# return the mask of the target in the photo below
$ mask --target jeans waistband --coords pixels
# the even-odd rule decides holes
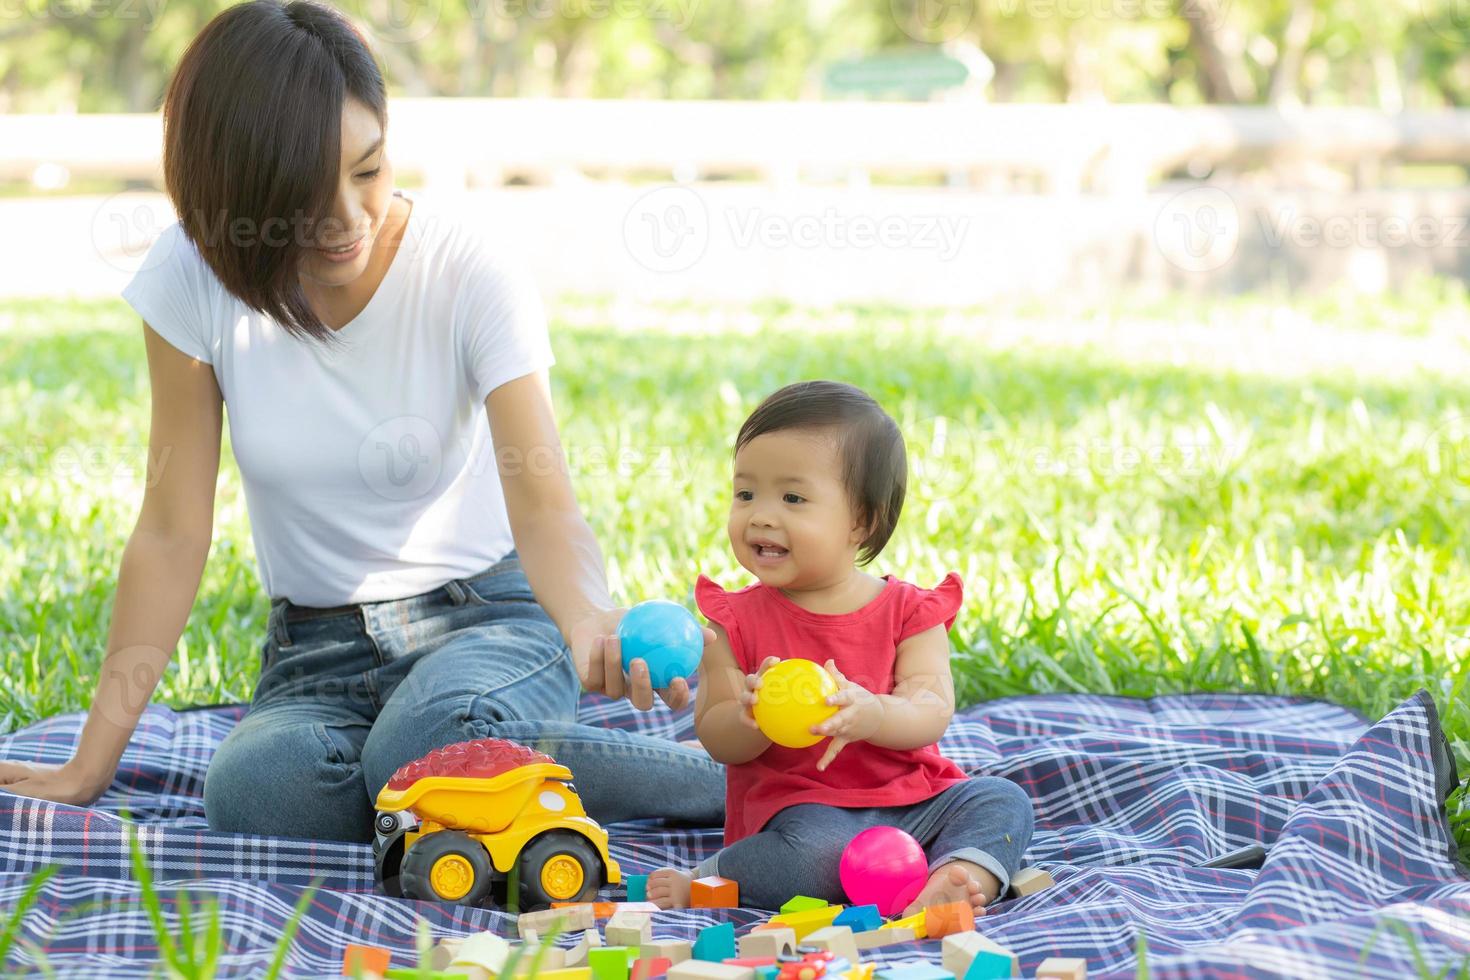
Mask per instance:
[[[413,596],[362,603],[352,603],[331,607],[313,607],[297,605],[284,598],[274,599],[272,605],[279,605],[284,622],[293,623],[335,616],[350,615],[359,616],[364,608],[394,603],[406,602],[439,596],[447,596],[456,600],[461,584],[512,571],[519,572],[520,568],[517,552],[513,550],[488,568],[472,576],[450,580],[441,586]]]

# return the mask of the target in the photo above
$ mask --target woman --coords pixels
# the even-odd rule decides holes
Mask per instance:
[[[204,789],[210,827],[226,831],[350,840],[371,839],[374,796],[396,768],[439,745],[489,735],[536,746],[572,768],[588,812],[603,821],[659,816],[715,823],[722,817],[723,770],[700,751],[668,741],[574,724],[580,687],[652,707],[648,668],[638,661],[625,676],[614,632],[623,612],[610,599],[601,553],[575,501],[552,410],[546,371],[553,362],[537,292],[474,230],[393,189],[383,80],[362,36],[333,9],[317,3],[252,0],[218,14],[191,44],[176,71],[164,103],[166,185],[180,220],[160,237],[123,295],[142,317],[152,391],[150,459],[167,461],[149,480],[139,519],[125,548],[100,682],[73,760],[54,769],[0,762],[0,785],[16,793],[84,806],[103,793],[185,624],[210,546],[222,418],[226,404],[264,588],[272,598],[259,680],[248,713],[211,760]],[[659,695],[676,710],[688,703],[688,686],[680,679]]]

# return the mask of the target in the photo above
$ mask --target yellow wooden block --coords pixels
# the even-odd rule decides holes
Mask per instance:
[[[589,967],[572,967],[548,971],[544,969],[537,974],[538,980],[591,980],[592,972]]]
[[[882,925],[879,929],[911,929],[917,939],[927,939],[927,932],[925,923],[926,915],[923,910],[905,918],[896,919]]]
[[[872,980],[876,966],[874,963],[858,963],[851,969],[842,975],[848,980]]]
[[[844,905],[831,905],[826,907],[778,915],[767,921],[772,926],[791,928],[795,932],[798,943],[807,935],[819,929],[831,926],[837,915],[843,911]]]

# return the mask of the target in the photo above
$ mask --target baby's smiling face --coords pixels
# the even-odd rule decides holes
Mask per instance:
[[[829,431],[790,429],[761,434],[742,447],[735,456],[731,506],[727,528],[733,551],[740,563],[766,585],[796,591],[827,587],[851,572],[865,531],[856,525],[856,518],[841,476],[841,457],[836,440]]]

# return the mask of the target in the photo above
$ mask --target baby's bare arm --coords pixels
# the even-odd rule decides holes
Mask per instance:
[[[947,632],[941,624],[906,639],[898,647],[895,668],[895,687],[891,694],[879,696],[884,708],[882,721],[876,733],[867,740],[873,744],[899,750],[918,748],[938,742],[946,730],[955,710],[954,688],[950,665],[950,650]]]

